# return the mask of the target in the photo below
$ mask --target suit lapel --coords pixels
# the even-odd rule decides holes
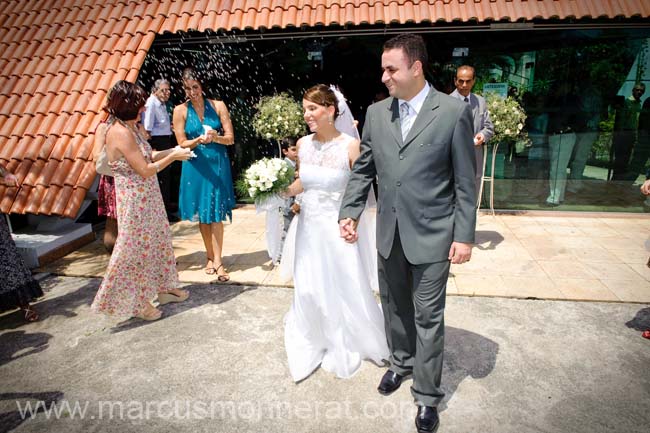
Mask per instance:
[[[416,118],[414,123],[409,132],[403,145],[403,147],[408,146],[437,116],[435,111],[439,106],[439,93],[431,86],[428,94]],[[401,129],[400,131],[400,138],[401,136]]]
[[[403,145],[402,141],[401,127],[399,111],[399,103],[397,98],[393,98],[392,104],[388,108],[389,123],[390,123],[389,129],[394,137],[399,147]]]

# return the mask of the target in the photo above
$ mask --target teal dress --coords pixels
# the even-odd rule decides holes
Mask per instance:
[[[230,163],[225,145],[214,143],[207,143],[196,146],[193,150],[197,156],[187,161],[183,161],[179,197],[179,213],[182,220],[198,221],[205,224],[224,221],[228,217],[232,222],[232,210],[235,205],[235,198],[232,179]],[[188,139],[193,139],[203,134],[204,130],[201,122],[191,103],[187,102],[187,115],[185,125],[185,134]],[[204,98],[204,124],[211,126],[215,130],[222,127],[220,118],[208,100]]]

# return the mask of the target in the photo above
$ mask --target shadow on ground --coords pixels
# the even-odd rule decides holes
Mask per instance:
[[[219,304],[227,302],[233,299],[241,294],[252,290],[256,290],[258,286],[223,285],[215,284],[193,284],[182,287],[190,292],[190,297],[185,302],[179,303],[171,303],[159,307],[163,312],[163,316],[160,320],[164,320],[184,312],[206,304]],[[139,328],[150,323],[139,319],[130,319],[115,326],[109,331],[112,333],[117,333]]]
[[[24,393],[0,393],[0,401],[5,401],[9,402],[9,406],[17,409],[6,412],[0,413],[0,433],[7,433],[14,430],[24,422],[30,419],[32,414],[41,413],[49,409],[53,403],[60,401],[64,395],[63,392],[57,391],[52,392]],[[32,410],[31,414],[27,412],[26,416],[22,416],[19,408],[26,409],[26,402],[30,402]]]
[[[477,230],[475,233],[475,248],[482,250],[493,250],[505,239],[502,235],[496,231],[485,231]],[[481,245],[485,243],[488,245]]]
[[[646,307],[638,311],[633,319],[625,323],[627,327],[639,331],[644,331],[650,329],[650,307]]]
[[[462,329],[446,326],[445,331],[445,345],[442,386],[445,396],[438,409],[443,412],[460,384],[468,377],[478,379],[487,377],[495,368],[499,345],[494,341],[475,333]]]

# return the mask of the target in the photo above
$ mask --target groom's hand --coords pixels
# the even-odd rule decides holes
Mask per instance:
[[[471,257],[472,243],[452,242],[448,258],[452,264],[461,264],[466,262],[470,260]]]
[[[358,234],[356,230],[357,226],[357,221],[350,218],[346,218],[339,221],[340,236],[348,243],[352,243],[356,242],[358,238]]]

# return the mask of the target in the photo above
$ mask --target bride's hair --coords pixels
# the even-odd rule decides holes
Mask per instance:
[[[317,84],[309,89],[305,92],[303,98],[308,101],[312,102],[316,104],[328,107],[333,106],[335,110],[334,114],[334,118],[339,117],[338,101],[336,96],[332,89],[328,86],[323,84]]]

